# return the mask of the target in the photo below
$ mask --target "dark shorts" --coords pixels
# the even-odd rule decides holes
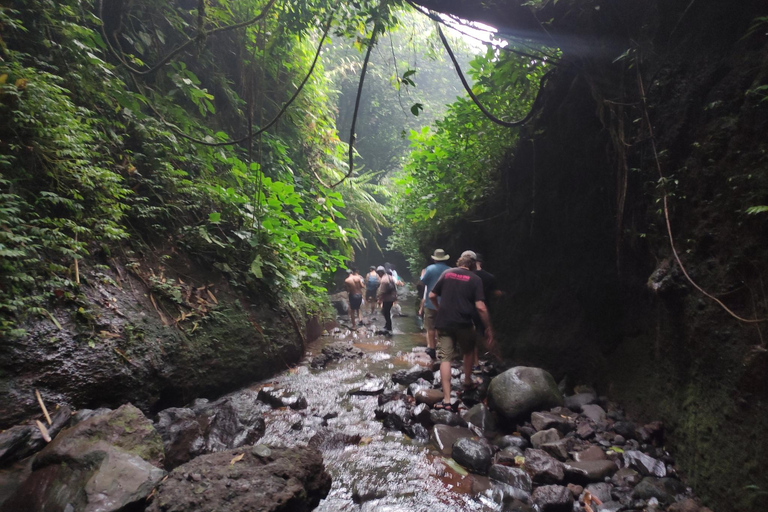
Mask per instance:
[[[349,301],[350,309],[355,310],[359,310],[361,306],[363,298],[362,295],[358,294],[349,294]]]
[[[429,331],[435,329],[434,324],[437,314],[437,310],[424,307],[424,322],[425,328]]]
[[[375,290],[366,290],[365,299],[369,302],[374,302],[376,301],[377,289],[373,289]]]
[[[472,352],[476,346],[477,338],[477,333],[473,327],[466,328],[444,329],[437,329],[437,335],[438,349],[437,354],[441,362],[446,361],[450,362],[460,356],[468,354]]]

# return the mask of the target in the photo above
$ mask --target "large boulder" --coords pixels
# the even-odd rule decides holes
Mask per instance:
[[[331,488],[331,478],[325,470],[320,452],[313,448],[270,448],[263,445],[258,445],[203,455],[173,470],[166,481],[159,486],[155,497],[147,512],[219,512],[284,511],[307,512],[315,508]]]
[[[162,440],[148,419],[134,406],[127,404],[108,414],[91,418],[63,431],[36,456],[29,476],[3,505],[5,510],[37,512],[60,511],[106,512],[126,510],[144,500],[164,476]]]
[[[526,449],[525,454],[524,469],[531,475],[534,482],[538,484],[554,484],[562,482],[565,476],[565,469],[563,464],[542,450],[536,449]]]
[[[262,414],[263,405],[257,399],[257,394],[253,391],[247,390],[211,403],[200,401],[192,408],[172,408],[161,411],[158,415],[155,425],[163,440],[166,458],[166,469],[172,469],[200,455],[253,444],[264,435],[265,423]]]
[[[451,457],[454,443],[461,438],[470,438],[476,436],[473,432],[467,428],[459,427],[454,427],[446,425],[435,425],[430,437],[430,441],[444,457]]]
[[[547,485],[536,488],[532,496],[532,500],[541,512],[571,512],[573,508],[573,495],[567,487],[556,485]]]
[[[493,452],[489,445],[481,441],[470,438],[460,438],[453,444],[452,453],[452,458],[457,462],[472,472],[484,475],[487,474],[492,462]]]
[[[24,458],[42,449],[46,444],[41,432],[37,425],[32,423],[12,427],[0,433],[0,464],[5,465]],[[59,431],[69,423],[71,418],[71,411],[69,407],[63,406],[56,409],[51,415],[51,425],[41,418],[49,436],[53,439]]]
[[[563,398],[553,377],[543,369],[521,366],[512,368],[495,377],[491,382],[488,392],[488,402],[490,407],[506,418],[514,420],[525,416],[534,411],[549,409],[563,404]]]

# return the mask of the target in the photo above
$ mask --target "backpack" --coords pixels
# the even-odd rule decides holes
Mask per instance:
[[[385,284],[384,291],[384,293],[397,293],[397,287],[393,276],[391,275],[387,275],[388,279]]]

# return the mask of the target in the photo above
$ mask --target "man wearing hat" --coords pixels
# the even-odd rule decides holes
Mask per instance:
[[[424,314],[424,324],[427,331],[427,353],[432,359],[436,359],[436,338],[437,334],[435,328],[434,323],[437,311],[436,308],[428,298],[430,293],[440,277],[449,267],[445,262],[451,257],[442,249],[436,249],[431,257],[434,262],[426,268],[421,278],[421,282],[425,285],[425,290],[419,315]]]
[[[442,402],[435,405],[435,409],[449,409],[455,412],[457,408],[456,404],[451,404],[450,398],[451,384],[451,362],[457,355],[463,355],[463,363],[465,380],[464,385],[466,389],[474,386],[472,379],[472,366],[477,335],[473,325],[473,317],[475,313],[479,315],[485,328],[487,347],[492,350],[494,342],[481,279],[474,272],[477,256],[473,251],[464,251],[457,262],[457,267],[444,272],[429,294],[429,298],[438,311],[434,322],[438,333],[441,381],[444,397]]]

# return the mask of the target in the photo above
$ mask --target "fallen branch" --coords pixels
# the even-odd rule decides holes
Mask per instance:
[[[35,389],[35,394],[38,402],[41,408],[47,422],[50,426],[52,423],[52,421],[50,416],[45,405],[41,396],[41,395],[37,389]]]

